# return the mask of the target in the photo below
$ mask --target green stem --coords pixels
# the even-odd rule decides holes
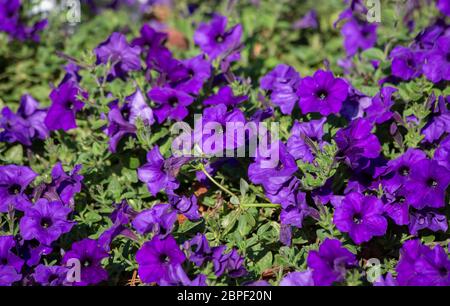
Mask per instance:
[[[253,203],[249,204],[241,204],[242,207],[246,207],[248,208],[252,207],[261,208],[279,208],[280,206],[280,204],[276,204],[270,203],[271,204],[261,203]]]
[[[200,168],[204,174],[208,177],[208,179],[212,181],[215,185],[228,194],[233,197],[237,197],[235,194],[225,187],[223,186],[212,177],[206,170],[204,166],[201,163]]]

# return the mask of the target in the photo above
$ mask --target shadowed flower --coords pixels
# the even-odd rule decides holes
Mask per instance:
[[[314,286],[313,275],[312,271],[310,270],[305,270],[307,271],[297,272],[293,272],[289,273],[281,280],[279,285],[282,286]]]
[[[41,264],[36,267],[33,276],[35,282],[43,286],[62,286],[68,284],[66,280],[68,269],[63,266],[48,266]]]
[[[377,24],[364,22],[354,18],[350,18],[342,28],[341,32],[344,38],[344,47],[346,52],[348,56],[352,56],[361,51],[371,48],[376,44],[377,38]]]
[[[213,248],[212,252],[213,252],[212,258],[214,266],[214,271],[215,275],[219,277],[225,273],[231,277],[236,278],[244,276],[248,272],[243,265],[245,259],[239,255],[236,249],[233,248],[230,252],[226,253],[226,246],[219,246]]]
[[[182,61],[183,65],[187,71],[187,76],[180,81],[175,84],[175,89],[185,92],[189,94],[198,95],[202,88],[205,82],[210,78],[211,74],[211,64],[205,60],[203,55],[198,55],[198,56],[188,59]]]
[[[247,100],[249,98],[246,96],[235,96],[231,87],[229,86],[224,86],[219,89],[218,93],[211,96],[204,100],[203,103],[205,105],[217,105],[222,104],[228,106],[236,106],[241,103]]]
[[[383,87],[380,92],[376,94],[376,95],[371,101],[371,105],[364,110],[366,114],[365,119],[374,124],[380,124],[385,122],[389,120],[393,116],[393,112],[389,111],[394,104],[392,100],[392,95],[398,90],[392,87]]]
[[[205,262],[212,259],[212,250],[209,245],[209,243],[205,235],[199,233],[195,236],[189,240],[184,243],[183,247],[187,252],[189,261],[193,262],[193,263],[199,267]]]
[[[20,232],[23,238],[26,240],[36,239],[43,244],[49,245],[54,241],[58,239],[61,235],[70,231],[74,224],[74,222],[67,220],[68,215],[72,210],[61,202],[55,201],[50,202],[45,199],[39,199],[33,206],[26,209],[25,214],[20,221]]]
[[[132,222],[133,227],[139,234],[143,235],[150,232],[164,236],[171,233],[174,225],[177,220],[177,212],[173,209],[171,205],[165,204],[155,204],[152,208],[145,210],[141,212],[136,216]]]
[[[0,236],[0,286],[9,286],[13,284],[13,283],[22,279],[22,275],[20,274],[24,261],[13,253],[12,250],[16,245],[15,241],[13,236]]]
[[[84,107],[84,103],[77,97],[82,94],[86,97],[86,94],[82,93],[75,83],[69,80],[50,92],[50,98],[52,102],[44,122],[49,130],[55,130],[62,129],[66,131],[77,127],[76,120],[76,113]]]
[[[440,165],[444,167],[448,170],[450,171],[450,136],[447,136],[440,144],[438,148],[436,150],[434,154],[434,160],[436,160]]]
[[[442,13],[447,16],[450,16],[450,1],[446,0],[437,0],[437,7],[441,12]]]
[[[295,29],[315,29],[319,27],[319,23],[317,15],[317,12],[313,9],[309,11],[303,16],[303,17],[298,20],[294,22],[293,27]]]
[[[0,212],[4,213],[9,211],[10,207],[20,210],[22,210],[31,205],[28,196],[23,192],[38,175],[28,167],[15,165],[7,165],[5,166],[0,166]]]
[[[155,60],[162,56],[171,56],[171,52],[164,45],[167,39],[167,34],[162,32],[158,32],[149,25],[144,23],[140,30],[140,36],[134,39],[131,43],[131,47],[138,46],[142,51],[146,52],[146,63],[149,68],[153,68],[155,65]]]
[[[4,128],[4,131],[0,133],[0,141],[4,141],[12,143],[17,141],[27,146],[31,146],[33,140],[37,138],[43,140],[47,138],[50,133],[44,123],[47,110],[39,108],[39,102],[29,95],[23,95],[20,101],[20,105],[17,113],[13,113],[8,107],[4,107],[2,111],[2,116],[0,119],[0,128]]]
[[[409,225],[409,231],[411,235],[417,235],[418,231],[424,229],[428,229],[434,232],[439,231],[446,232],[448,228],[448,224],[447,219],[445,215],[440,213],[435,209],[426,208],[420,211],[412,212],[410,217],[411,221]]]
[[[300,159],[305,162],[312,162],[314,159],[314,154],[312,145],[309,140],[322,144],[322,138],[324,134],[323,126],[326,121],[326,118],[323,118],[319,120],[312,120],[308,122],[295,122],[291,130],[291,136],[287,142],[287,148],[289,152],[296,160]]]
[[[426,60],[423,66],[423,70],[424,74],[428,79],[434,83],[438,83],[442,80],[449,81],[450,79],[450,56],[449,52],[450,48],[450,34],[440,37],[436,42],[433,49],[428,52],[425,56]]]
[[[423,53],[419,51],[413,51],[412,49],[400,46],[396,46],[391,52],[389,57],[392,58],[392,62],[391,69],[393,75],[400,78],[404,80],[410,80],[419,77],[422,73]]]
[[[344,248],[339,240],[335,239],[330,239],[326,238],[321,244],[318,251],[310,251],[307,260],[308,267],[312,270],[312,275],[315,286],[330,286],[336,282],[340,282],[344,280],[347,269],[356,266],[357,262],[355,256],[351,252]]]
[[[303,114],[314,112],[317,112],[324,116],[331,114],[335,114],[339,113],[343,102],[347,98],[349,86],[343,79],[334,77],[331,71],[317,70],[313,77],[310,76],[303,78],[297,92],[300,98],[299,104]]]
[[[202,274],[197,275],[197,276],[194,280],[189,279],[181,265],[170,265],[168,271],[168,279],[162,279],[160,283],[161,286],[207,286],[206,281],[206,276]]]
[[[136,46],[130,46],[127,41],[126,37],[122,34],[117,32],[112,33],[108,39],[98,45],[94,50],[95,55],[97,56],[97,60],[96,65],[101,64],[105,65],[109,63],[111,64],[111,68],[108,75],[112,78],[118,77],[123,78],[132,70],[141,70],[140,47]]]
[[[109,256],[105,250],[99,246],[97,241],[89,238],[87,238],[80,241],[73,243],[71,250],[65,253],[63,259],[63,264],[67,266],[68,262],[73,263],[71,259],[76,259],[79,261],[81,269],[80,274],[81,281],[73,283],[76,285],[83,286],[97,284],[107,279],[108,275],[107,271],[101,266],[101,261]]]
[[[270,72],[260,79],[260,86],[269,93],[272,101],[275,105],[279,106],[282,113],[287,115],[291,114],[296,103],[299,99],[297,92],[301,80],[300,75],[293,67],[283,64],[279,64]]]
[[[145,283],[150,283],[155,282],[159,284],[164,281],[170,281],[170,269],[185,262],[185,256],[181,251],[174,238],[170,235],[163,239],[159,236],[154,236],[151,241],[148,241],[143,244],[136,254],[136,260],[139,266],[138,271],[140,279]]]
[[[201,216],[198,209],[199,209],[197,202],[197,198],[194,194],[190,197],[182,196],[182,197],[175,195],[169,195],[169,203],[178,213],[183,215],[187,218],[192,221],[196,221],[200,219],[202,217]]]
[[[437,100],[434,95],[430,96],[431,101],[431,105],[433,113],[431,114],[430,118],[425,126],[422,130],[422,135],[424,135],[424,141],[432,143],[439,139],[444,133],[450,133],[450,112],[447,107],[450,102],[450,95],[445,98],[443,96],[439,96]]]
[[[333,221],[337,228],[342,232],[347,232],[353,241],[357,244],[369,241],[373,236],[381,236],[385,234],[387,229],[387,221],[383,215],[384,211],[383,204],[376,196],[365,196],[357,192],[353,192],[345,196],[340,205],[335,208],[334,218]]]

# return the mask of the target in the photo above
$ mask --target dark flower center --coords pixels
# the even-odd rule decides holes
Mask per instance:
[[[414,63],[413,59],[412,58],[408,58],[406,62],[407,66],[411,68],[413,68],[415,66]]]
[[[324,89],[320,89],[320,90],[316,92],[316,96],[321,100],[323,100],[327,98],[328,96],[328,91]]]
[[[18,184],[15,184],[11,185],[8,189],[8,193],[11,195],[15,195],[19,194],[21,190],[21,186]]]
[[[439,275],[440,273],[441,277],[447,277],[448,275],[448,271],[445,267],[441,267],[439,270]]]
[[[49,284],[50,283],[58,279],[58,275],[54,274],[51,274],[48,279]]]
[[[6,258],[1,258],[0,260],[0,264],[3,265],[7,265],[8,263],[8,259]]]
[[[92,264],[92,260],[89,258],[83,258],[85,259],[81,260],[82,266],[86,267],[90,267]]]
[[[195,73],[193,69],[188,69],[188,74],[190,78],[194,77],[195,75]]]
[[[404,166],[400,167],[398,171],[401,176],[408,176],[410,172],[410,168],[407,166]]]
[[[176,107],[179,101],[177,97],[175,96],[171,97],[168,100],[169,105],[173,107]]]
[[[29,247],[33,249],[38,247],[39,245],[40,247],[40,243],[37,239],[33,239],[28,242],[29,243]]]
[[[166,254],[160,254],[159,259],[161,263],[168,263],[170,261],[170,257]]]
[[[353,222],[356,224],[361,224],[363,220],[362,217],[363,216],[359,213],[355,213],[357,214],[354,214],[353,218]]]
[[[401,204],[405,202],[406,200],[407,199],[403,196],[399,196],[396,198],[396,202]]]
[[[50,218],[46,217],[45,217],[41,219],[40,223],[41,227],[46,228],[50,227],[52,224],[52,220]]]
[[[74,106],[73,102],[69,100],[69,102],[68,100],[65,104],[65,108],[68,110],[72,110],[74,107]]]
[[[447,62],[450,62],[450,53],[447,53],[446,58]]]
[[[284,169],[284,164],[281,162],[280,161],[277,165],[276,170],[280,171],[280,170]]]
[[[438,183],[434,178],[429,178],[426,183],[428,187],[433,188],[437,187]]]
[[[222,43],[224,40],[224,38],[222,34],[219,34],[215,37],[215,41],[218,43]]]

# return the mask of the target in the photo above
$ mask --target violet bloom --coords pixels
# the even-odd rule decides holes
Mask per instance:
[[[405,185],[406,182],[410,179],[410,175],[412,167],[418,162],[422,160],[426,159],[426,155],[423,151],[416,149],[409,148],[406,152],[395,159],[389,161],[384,169],[382,173],[382,177],[381,181],[384,188],[386,190],[390,193],[394,193],[396,190]]]
[[[142,245],[136,254],[136,260],[139,266],[138,271],[140,279],[145,283],[154,283],[152,282],[160,283],[165,280],[170,281],[170,268],[181,264],[186,260],[185,256],[181,251],[174,238],[170,235],[163,239],[159,236],[154,236],[151,241],[148,241]]]
[[[417,209],[422,209],[425,207],[439,208],[444,206],[445,204],[446,189],[450,183],[450,171],[444,167],[440,166],[436,161],[425,159],[415,163],[413,168],[411,170],[410,179],[405,185],[406,197],[411,206]]]
[[[126,38],[123,34],[117,32],[113,32],[108,39],[98,45],[94,50],[95,55],[97,56],[97,60],[96,65],[101,64],[105,65],[109,63],[111,64],[111,68],[108,75],[113,78],[118,77],[123,78],[131,71],[141,70],[140,47],[136,46],[133,47],[129,45]]]
[[[136,38],[131,42],[131,46],[137,46],[146,53],[146,63],[149,68],[154,68],[156,59],[162,56],[171,56],[171,52],[164,45],[167,39],[168,35],[165,33],[157,31],[147,24],[144,24],[140,30],[140,36]]]
[[[84,103],[77,97],[82,94],[79,88],[74,82],[70,80],[64,83],[63,83],[57,88],[52,90],[50,97],[52,104],[48,111],[44,122],[49,130],[55,130],[62,129],[66,131],[77,127],[76,120],[76,113],[84,107]]]
[[[241,46],[242,26],[238,24],[227,30],[227,17],[215,14],[209,23],[200,23],[194,34],[194,42],[199,46],[201,50],[209,56],[211,60],[221,57],[221,58],[225,57]],[[239,60],[240,56],[239,54],[234,54],[232,60]]]
[[[445,133],[450,133],[450,112],[447,107],[450,102],[450,95],[445,98],[441,96],[436,100],[434,95],[430,96],[432,109],[433,113],[431,114],[430,118],[425,126],[421,132],[424,136],[424,141],[431,143],[437,140]]]
[[[307,271],[297,272],[293,272],[289,273],[281,280],[279,285],[282,286],[314,286],[313,274],[311,270],[305,270]]]
[[[41,264],[36,267],[33,276],[35,282],[43,286],[62,286],[67,284],[66,278],[67,278],[68,271],[67,267],[61,266],[48,266]]]
[[[363,118],[364,114],[364,110],[369,107],[372,103],[372,98],[367,96],[354,88],[350,86],[349,89],[349,93],[341,109],[340,113],[343,117],[349,121],[354,120],[358,118]]]
[[[202,218],[201,217],[201,216],[198,209],[199,209],[197,202],[197,198],[194,194],[190,197],[173,195],[169,195],[169,203],[178,213],[183,215],[187,218],[192,221],[197,221]]]
[[[279,64],[271,71],[263,77],[261,78],[260,83],[261,88],[269,92],[271,100],[275,105],[279,106],[282,113],[287,115],[291,114],[295,104],[299,99],[297,92],[301,80],[300,75],[293,67],[283,64]]]
[[[37,138],[43,140],[47,138],[50,133],[44,123],[44,121],[46,114],[46,109],[41,109],[39,106],[39,102],[35,100],[32,96],[27,94],[22,96],[20,101],[20,105],[17,113],[13,113],[8,107],[4,107],[2,111],[2,116],[0,119],[0,128],[4,128],[4,131],[0,133],[0,141],[4,141],[12,143],[17,141],[27,146],[31,146],[33,140]]]
[[[108,114],[109,126],[108,124],[107,134],[110,138],[109,143],[109,150],[114,153],[120,140],[127,135],[134,135],[136,132],[136,121],[139,117],[145,125],[152,125],[154,122],[153,111],[147,104],[143,95],[138,88],[135,93],[125,98],[125,104],[119,108],[116,104],[112,106],[112,108]]]
[[[303,17],[298,20],[294,22],[293,27],[295,29],[316,29],[319,27],[319,23],[317,15],[317,12],[313,9],[307,12]]]
[[[226,252],[226,246],[219,246],[213,248],[212,252],[213,252],[212,258],[214,266],[214,272],[217,277],[219,277],[225,273],[229,276],[233,278],[238,278],[243,276],[248,273],[243,265],[244,263],[244,258],[240,256],[236,249],[234,247],[230,252]]]
[[[387,215],[398,225],[406,225],[410,223],[409,205],[405,198],[403,190],[398,191],[393,194],[386,193],[385,198],[385,203],[384,207],[386,215]]]
[[[25,193],[25,190],[38,175],[28,167],[15,165],[6,165],[4,166],[0,166],[0,212],[6,213],[12,208],[22,210],[31,205],[28,197]]]
[[[159,191],[164,190],[169,190],[173,191],[179,187],[179,183],[176,178],[178,170],[170,166],[170,158],[165,160],[162,156],[157,145],[152,150],[147,153],[147,163],[138,168],[137,172],[139,180],[146,183],[149,190],[155,196]]]
[[[73,264],[74,259],[79,261],[81,269],[80,273],[81,281],[73,284],[80,286],[84,286],[96,284],[108,279],[108,272],[101,266],[101,261],[109,256],[107,252],[103,248],[99,246],[97,241],[89,238],[87,238],[80,241],[73,243],[71,250],[65,253],[63,259],[63,264],[70,268],[71,268],[70,264]]]
[[[145,210],[141,212],[133,219],[132,224],[138,233],[142,235],[151,232],[155,234],[166,235],[172,232],[173,227],[177,219],[177,213],[171,205],[165,204],[155,204],[152,208]]]
[[[442,80],[449,81],[450,79],[450,57],[449,53],[450,47],[450,36],[448,33],[447,35],[440,37],[436,42],[433,49],[428,52],[425,56],[426,60],[423,66],[423,70],[424,74],[428,79],[434,83],[438,83]]]
[[[37,197],[41,196],[51,201],[60,201],[65,204],[73,208],[75,204],[74,201],[74,196],[81,191],[82,183],[84,177],[81,175],[79,173],[82,167],[81,165],[75,165],[73,169],[69,172],[65,172],[62,166],[61,162],[57,162],[52,169],[51,174],[52,180],[50,184],[39,186],[35,191]]]
[[[376,196],[365,196],[357,192],[353,192],[346,195],[341,204],[336,207],[333,221],[339,231],[348,233],[352,240],[357,244],[369,241],[373,236],[381,236],[385,234],[387,229],[387,221],[383,215],[384,211],[383,204]]]
[[[294,197],[296,199],[292,202],[282,204],[282,210],[280,216],[280,220],[282,224],[289,225],[299,228],[302,228],[304,218],[311,214],[311,208],[307,205],[306,198],[306,194],[298,191]]]
[[[291,130],[291,136],[287,142],[287,148],[290,154],[297,160],[301,160],[305,162],[312,162],[314,159],[314,151],[313,153],[314,144],[310,141],[317,142],[321,145],[324,133],[323,126],[326,121],[326,117],[318,120],[312,120],[308,122],[299,122],[295,121],[293,126]]]
[[[372,123],[377,124],[381,124],[387,121],[392,118],[393,114],[390,110],[394,103],[392,100],[393,93],[397,92],[397,89],[390,87],[383,87],[380,92],[376,94],[372,101],[371,105],[364,110],[366,114],[365,119]]]
[[[212,250],[207,239],[205,235],[199,233],[195,236],[189,240],[184,243],[183,247],[187,252],[189,261],[193,262],[193,263],[199,267],[203,265],[203,263],[212,259]]]
[[[312,275],[315,286],[330,286],[334,283],[343,281],[345,278],[346,270],[357,265],[356,257],[351,252],[344,248],[339,240],[335,239],[330,239],[326,238],[321,244],[318,251],[310,251],[307,260],[308,267],[312,270]]]
[[[342,28],[341,32],[344,38],[344,47],[347,55],[352,56],[361,51],[371,48],[376,44],[377,38],[377,24],[364,22],[354,18],[350,18]]]
[[[448,228],[448,224],[447,219],[445,215],[440,213],[435,209],[426,208],[420,211],[416,211],[411,213],[411,221],[409,225],[409,232],[413,235],[417,235],[418,231],[424,229],[428,229],[434,232],[439,231],[446,232]]]
[[[36,239],[43,244],[49,245],[54,241],[58,239],[61,235],[70,231],[74,224],[74,222],[67,220],[69,214],[72,210],[61,202],[55,201],[50,202],[45,199],[39,199],[33,206],[26,209],[25,214],[20,221],[20,230],[22,237],[26,240]]]
[[[181,265],[170,265],[168,269],[168,275],[167,279],[163,278],[158,285],[165,286],[207,286],[206,281],[206,276],[202,274],[197,275],[196,279],[191,280],[187,275]]]
[[[313,77],[310,76],[303,78],[297,92],[300,98],[299,104],[303,114],[314,112],[319,112],[321,115],[326,116],[330,114],[335,114],[339,113],[343,103],[347,97],[349,88],[349,86],[343,79],[334,77],[331,71],[317,70]]]
[[[235,96],[231,87],[229,86],[224,86],[219,89],[217,94],[212,95],[203,101],[204,106],[205,105],[217,105],[222,104],[228,106],[236,106],[241,103],[247,100],[248,100],[248,96]]]
[[[203,87],[204,83],[210,78],[211,74],[211,64],[205,60],[203,55],[198,55],[198,56],[188,59],[182,61],[183,66],[187,69],[187,76],[180,81],[176,83],[175,88],[181,91],[194,95],[198,95]]]
[[[450,1],[446,0],[437,0],[437,7],[440,11],[442,13],[447,16],[450,16]]]
[[[0,236],[0,286],[9,286],[13,284],[13,283],[22,279],[22,275],[20,274],[24,261],[13,253],[12,250],[16,245],[16,243],[13,236]]]
[[[450,136],[447,136],[440,144],[438,148],[436,150],[434,154],[434,160],[436,160],[440,165],[444,167],[448,170],[450,170]]]
[[[377,158],[381,151],[381,146],[377,137],[371,133],[373,126],[367,121],[363,119],[354,120],[345,128],[340,129],[336,134],[335,140],[339,149],[339,156],[343,158],[347,164],[353,168],[358,167],[366,158]]]
[[[392,58],[392,62],[391,69],[393,75],[404,80],[410,80],[419,77],[422,73],[422,67],[423,59],[422,52],[418,51],[413,51],[412,49],[400,46],[396,46],[391,52],[389,57]]]
[[[29,267],[37,265],[40,261],[42,256],[52,254],[53,248],[47,245],[43,244],[36,239],[32,239],[30,240],[22,240],[20,246],[19,253]]]
[[[277,190],[286,182],[291,179],[295,172],[297,172],[298,168],[294,158],[288,153],[287,149],[283,143],[278,142],[271,145],[270,151],[265,153],[274,153],[272,154],[266,154],[262,155],[258,154],[255,159],[255,162],[251,164],[248,169],[248,175],[251,182],[255,184],[262,184],[266,190]],[[271,159],[275,156],[278,156],[278,159]]]
[[[148,97],[156,103],[156,107],[154,108],[154,112],[157,119],[160,124],[164,122],[167,118],[172,119],[179,121],[183,120],[189,113],[187,107],[194,102],[194,98],[188,94],[182,91],[167,87],[157,87],[152,89],[148,93]]]
[[[194,131],[194,140],[199,146],[204,154],[217,154],[221,156],[224,150],[233,150],[239,148],[245,144],[245,137],[238,133],[240,127],[244,128],[246,121],[244,113],[238,108],[228,111],[226,105],[221,104],[204,109],[203,115],[196,123],[196,127]]]
[[[450,261],[444,249],[439,245],[435,246],[433,249],[421,244],[419,240],[410,240],[405,242],[400,252],[400,259],[396,268],[398,285],[403,286],[450,286]]]

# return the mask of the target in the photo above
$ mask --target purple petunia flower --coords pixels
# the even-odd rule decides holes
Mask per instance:
[[[312,120],[308,122],[295,122],[291,130],[291,136],[287,142],[287,148],[289,152],[296,160],[300,159],[305,162],[312,162],[314,159],[314,154],[312,145],[310,141],[318,142],[320,146],[322,143],[322,138],[324,134],[323,126],[326,121],[326,117],[318,120]]]
[[[450,1],[448,0],[437,0],[437,4],[436,2],[437,7],[441,12],[442,13],[447,16],[450,16]]]
[[[103,248],[99,246],[97,241],[89,238],[87,238],[80,241],[73,243],[71,250],[65,253],[63,259],[63,265],[73,264],[73,260],[78,260],[81,268],[80,274],[81,282],[75,282],[74,285],[83,286],[91,285],[100,283],[108,278],[108,273],[101,265],[101,261],[109,256],[107,252]]]
[[[315,72],[314,76],[310,77],[310,76],[303,78],[297,92],[300,98],[299,104],[303,114],[314,112],[319,112],[321,115],[326,116],[330,114],[335,114],[339,113],[343,102],[347,98],[349,87],[347,83],[343,79],[334,77],[332,72],[321,70]]]
[[[410,175],[412,167],[418,162],[422,160],[426,159],[426,155],[423,151],[416,149],[410,148],[402,155],[388,162],[382,173],[382,177],[381,182],[385,190],[386,190],[390,193],[393,193],[401,187],[410,179]]]
[[[114,153],[120,140],[127,135],[134,135],[136,132],[136,122],[137,118],[141,119],[145,125],[152,125],[154,122],[153,111],[147,104],[143,95],[138,88],[135,93],[125,98],[125,104],[119,108],[117,104],[114,104],[108,114],[109,126],[108,124],[107,134],[110,138],[109,143],[109,150]]]
[[[198,95],[202,88],[205,82],[210,78],[211,74],[211,64],[205,60],[203,55],[198,55],[198,56],[188,59],[182,61],[183,66],[186,70],[187,76],[174,84],[175,88],[178,90],[185,92],[189,94]]]
[[[250,164],[248,171],[248,175],[251,182],[255,184],[262,184],[267,191],[274,191],[279,190],[283,184],[290,180],[298,168],[294,158],[290,155],[285,146],[282,142],[272,143],[269,152],[278,153],[278,159],[268,158],[262,155],[257,154],[254,163]],[[272,157],[276,155],[269,154],[266,156]]]
[[[82,183],[84,177],[81,175],[79,173],[82,167],[81,165],[76,165],[69,173],[65,172],[62,166],[61,162],[56,163],[51,172],[52,180],[50,184],[44,184],[35,189],[35,197],[37,198],[42,197],[47,199],[50,201],[60,201],[65,204],[73,208],[75,204],[74,201],[74,196],[81,191]]]
[[[384,198],[385,203],[384,207],[386,215],[387,215],[398,225],[405,225],[410,224],[410,218],[409,209],[410,207],[403,194],[403,190],[398,191],[393,194],[387,193]]]
[[[203,101],[204,106],[205,105],[218,105],[222,104],[228,106],[235,106],[247,100],[249,98],[246,96],[235,96],[231,87],[229,86],[224,86],[219,89],[218,93],[209,97]]]
[[[244,258],[240,256],[236,249],[234,247],[230,252],[226,252],[226,246],[222,246],[214,247],[212,250],[212,258],[214,266],[214,272],[217,277],[219,277],[225,273],[231,277],[236,278],[244,276],[248,272],[243,265],[244,263]]]
[[[423,68],[424,75],[431,81],[434,83],[438,83],[442,80],[449,81],[450,79],[450,58],[449,54],[450,46],[450,33],[437,39],[433,49],[431,50],[425,55],[426,59]]]
[[[50,245],[54,241],[58,239],[61,235],[70,231],[74,224],[74,222],[67,220],[68,215],[72,210],[60,202],[54,201],[50,202],[45,199],[39,199],[33,206],[26,209],[25,214],[20,221],[20,230],[22,237],[26,240],[36,239],[40,242],[46,245]]]
[[[431,101],[431,107],[433,112],[430,117],[427,123],[422,130],[422,134],[425,136],[424,141],[431,143],[437,140],[445,133],[450,133],[450,112],[447,107],[450,102],[450,95],[445,98],[440,95],[436,101],[434,94],[429,98]]]
[[[158,63],[155,63],[159,58],[164,57],[171,57],[171,52],[163,45],[167,39],[168,35],[165,33],[157,31],[148,24],[144,24],[140,30],[140,36],[134,39],[131,43],[131,47],[137,46],[146,53],[146,63],[149,68],[153,68]],[[136,63],[138,62],[136,59]]]
[[[293,26],[291,26],[295,29],[314,29],[318,28],[319,24],[319,23],[316,10],[312,9],[307,12],[303,17],[294,22]]]
[[[61,286],[69,284],[66,281],[68,270],[65,266],[48,266],[41,264],[36,267],[33,276],[35,282],[43,286]]]
[[[419,240],[410,240],[405,242],[400,252],[400,259],[396,267],[398,284],[401,286],[450,286],[450,261],[447,254],[439,244],[432,249],[421,244]]]
[[[200,24],[194,34],[194,41],[201,49],[205,53],[209,56],[211,60],[228,57],[230,61],[234,61],[239,60],[240,54],[235,50],[240,48],[242,32],[242,26],[238,24],[227,30],[227,17],[215,14],[210,22],[211,23],[200,23]]]
[[[409,232],[413,235],[417,235],[418,231],[424,229],[428,229],[435,232],[440,231],[446,232],[448,228],[448,224],[447,219],[445,215],[440,213],[435,209],[426,208],[420,211],[412,212],[410,217],[411,221],[409,225]]]
[[[53,248],[47,245],[41,243],[36,239],[32,239],[30,240],[22,240],[19,250],[19,253],[24,260],[27,266],[31,267],[37,265],[40,261],[42,256],[52,254]]]
[[[438,163],[440,165],[444,167],[448,170],[450,170],[450,136],[447,136],[440,144],[438,148],[436,150],[434,154],[434,158]]]
[[[275,105],[279,106],[283,114],[291,114],[295,104],[299,99],[297,92],[301,80],[300,75],[293,67],[283,64],[279,64],[271,71],[263,77],[261,78],[260,83],[261,88],[269,92],[271,100]]]
[[[199,267],[202,266],[203,263],[212,259],[212,250],[207,239],[205,235],[199,233],[191,239],[185,242],[183,247],[187,252],[189,261],[193,262],[193,263]]]
[[[151,232],[155,234],[166,235],[172,232],[173,227],[177,219],[177,211],[173,209],[172,205],[162,204],[155,204],[152,208],[145,210],[141,212],[136,216],[132,222],[133,228],[135,228],[138,233],[143,235],[147,233]]]
[[[355,243],[358,244],[369,241],[373,236],[381,236],[385,234],[387,229],[387,221],[383,215],[384,211],[383,204],[376,196],[365,196],[357,192],[353,192],[346,195],[341,204],[336,207],[333,221],[337,228],[342,232],[347,232]]]
[[[318,251],[310,251],[307,260],[308,267],[312,270],[312,275],[315,286],[330,286],[335,282],[339,282],[343,281],[346,273],[346,269],[356,266],[357,262],[355,256],[351,252],[344,248],[339,240],[335,239],[330,239],[326,238],[321,244]]]
[[[0,212],[6,213],[12,208],[22,210],[31,205],[28,196],[23,192],[38,175],[32,170],[26,166],[10,165],[6,165],[4,166],[0,166]]]
[[[341,32],[344,38],[344,47],[347,55],[352,56],[361,51],[371,48],[376,44],[377,38],[377,25],[372,23],[363,22],[355,18],[350,18],[342,28]]]
[[[404,80],[410,80],[419,77],[422,73],[423,54],[419,51],[413,51],[412,49],[400,46],[396,46],[391,52],[389,57],[393,59],[392,60],[391,70],[393,75],[400,78]]]
[[[286,202],[282,204],[282,210],[280,216],[280,220],[282,224],[289,225],[299,228],[302,228],[303,220],[305,217],[311,214],[311,208],[307,205],[306,198],[306,194],[302,192],[296,192],[296,196],[294,196],[294,201]]]
[[[335,140],[339,149],[339,153],[338,155],[342,157],[348,165],[354,168],[358,167],[366,158],[377,158],[381,151],[381,146],[377,137],[371,133],[373,126],[367,121],[363,119],[355,119],[347,127],[339,130],[336,134]]]
[[[27,94],[21,97],[19,109],[18,109],[16,114],[11,111],[8,107],[4,107],[2,111],[2,116],[0,119],[0,127],[4,129],[4,131],[0,133],[0,141],[4,141],[12,143],[17,141],[27,146],[31,146],[33,139],[39,138],[43,140],[47,138],[50,133],[44,123],[44,121],[46,114],[46,109],[39,108],[39,102],[35,100],[32,96]]]
[[[155,282],[159,284],[164,281],[170,281],[170,271],[171,267],[174,267],[183,263],[186,258],[179,248],[174,238],[170,235],[169,235],[163,239],[159,236],[154,236],[151,241],[149,241],[143,244],[136,254],[136,260],[139,266],[138,271],[140,279],[145,283],[150,283]]]
[[[445,206],[445,200],[446,190],[450,182],[450,171],[443,167],[433,160],[424,159],[415,163],[414,166],[411,170],[410,179],[405,185],[405,191],[407,200],[410,205],[417,209],[422,209],[425,207],[439,208]]]
[[[170,166],[170,158],[165,160],[162,156],[157,145],[152,150],[147,153],[147,163],[141,166],[137,171],[139,180],[147,184],[149,191],[155,196],[159,191],[163,190],[167,190],[172,191],[179,187],[179,183],[176,178],[178,170]]]
[[[154,110],[155,115],[159,123],[164,122],[167,118],[172,119],[179,121],[183,120],[189,113],[187,106],[193,103],[194,98],[188,94],[182,91],[167,87],[157,87],[152,89],[148,93],[148,97],[156,103]]]
[[[190,197],[182,196],[181,197],[174,194],[175,195],[169,195],[169,203],[178,213],[183,215],[187,218],[192,221],[196,221],[200,219],[202,217],[201,216],[198,209],[199,209],[197,202],[197,198],[194,194]]]
[[[202,274],[197,275],[197,276],[194,280],[189,279],[181,265],[170,265],[168,268],[168,275],[167,279],[161,279],[160,284],[162,286],[207,286],[206,281],[206,276]]]
[[[376,94],[374,98],[371,101],[371,105],[365,109],[365,119],[371,123],[376,124],[381,124],[387,121],[392,118],[393,114],[390,110],[394,103],[392,100],[393,93],[397,92],[397,89],[390,87],[383,87],[380,92]]]
[[[105,65],[111,62],[111,68],[108,75],[112,78],[118,77],[124,78],[129,71],[141,70],[140,47],[136,46],[130,46],[127,41],[126,37],[122,34],[117,32],[113,32],[108,39],[98,45],[94,50],[95,55],[97,56],[97,60],[96,65],[101,64]]]
[[[55,130],[62,129],[66,131],[77,127],[75,119],[76,113],[84,107],[84,103],[77,98],[80,94],[85,96],[74,82],[70,80],[61,84],[58,88],[53,90],[50,94],[50,98],[52,102],[44,122],[49,130]]]
[[[311,270],[305,270],[307,271],[297,272],[293,272],[289,273],[281,280],[279,285],[282,286],[314,286],[313,274]]]
[[[15,241],[13,236],[0,236],[0,286],[9,286],[13,284],[13,283],[22,279],[22,275],[20,274],[24,261],[13,253],[12,250],[16,245]]]

